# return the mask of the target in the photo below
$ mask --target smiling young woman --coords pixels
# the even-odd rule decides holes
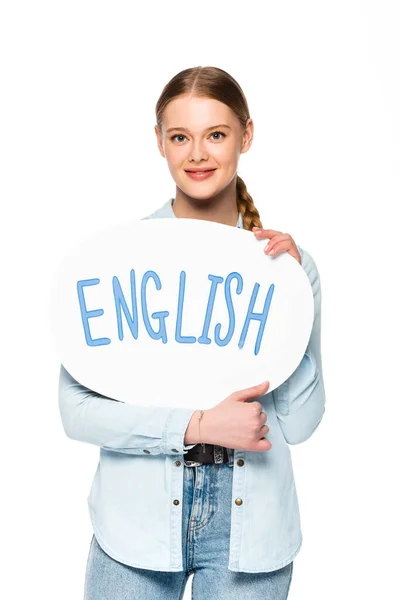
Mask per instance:
[[[259,213],[243,181],[237,173],[239,156],[248,151],[252,143],[254,126],[249,114],[247,103],[237,83],[228,73],[213,67],[205,67],[184,70],[175,76],[164,89],[157,103],[155,129],[159,151],[166,158],[170,172],[176,184],[176,196],[173,206],[174,214],[179,217],[204,219],[235,226],[241,214],[245,230],[262,226]],[[222,101],[229,89],[229,104]]]
[[[314,322],[308,346],[298,367],[284,383],[268,394],[268,382],[233,393],[206,411],[174,407],[173,397],[169,408],[125,404],[100,395],[79,384],[61,365],[60,378],[60,408],[65,430],[71,438],[100,446],[100,460],[88,501],[94,533],[88,557],[85,585],[85,600],[134,598],[181,599],[189,575],[193,574],[193,598],[235,598],[239,595],[264,600],[286,600],[292,579],[293,561],[303,543],[296,490],[288,445],[301,443],[312,435],[324,415],[325,399],[320,348],[321,300],[319,274],[311,255],[297,245],[289,234],[270,229],[263,231],[259,213],[244,183],[237,173],[240,156],[251,148],[254,127],[243,91],[231,75],[217,67],[195,67],[180,72],[166,84],[156,105],[156,140],[176,186],[176,195],[146,218],[184,218],[203,219],[249,230],[263,239],[268,237],[275,253],[288,252],[298,260],[308,275],[314,295]],[[162,386],[155,368],[153,385]],[[179,365],[176,365],[176,379],[179,386]],[[134,386],[135,368],[133,364],[131,381]],[[253,451],[255,443],[259,444],[259,452]]]

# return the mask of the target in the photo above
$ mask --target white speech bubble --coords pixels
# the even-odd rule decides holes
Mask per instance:
[[[132,222],[106,229],[77,244],[64,258],[55,276],[50,301],[50,326],[60,361],[76,380],[97,393],[128,403],[140,405],[210,408],[235,391],[270,380],[269,392],[276,388],[292,374],[302,359],[310,337],[314,313],[312,287],[302,266],[285,251],[273,258],[264,254],[265,240],[257,240],[251,231],[202,220],[159,218]]]

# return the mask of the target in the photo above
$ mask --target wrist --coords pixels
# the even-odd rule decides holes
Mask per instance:
[[[203,409],[203,415],[201,418],[201,410],[197,411],[198,415],[197,416],[197,423],[199,443],[208,443],[206,444],[214,443],[210,439],[210,409]]]
[[[201,409],[194,411],[188,424],[185,434],[184,440],[184,444],[187,445],[203,443],[212,443],[209,440],[209,409],[203,410],[203,415],[201,418]]]

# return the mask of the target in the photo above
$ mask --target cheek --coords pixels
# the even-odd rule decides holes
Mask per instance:
[[[180,169],[183,165],[187,164],[188,160],[187,152],[182,148],[175,148],[172,152],[167,153],[167,159],[170,165],[170,168],[175,169]]]
[[[218,163],[222,166],[236,166],[237,160],[237,154],[236,149],[234,145],[222,145],[217,147],[213,150],[212,155]]]

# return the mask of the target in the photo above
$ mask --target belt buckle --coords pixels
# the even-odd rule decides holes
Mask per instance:
[[[213,444],[212,453],[208,453],[208,456],[212,457],[212,463],[217,464],[222,464],[224,461],[224,447],[222,446]],[[184,459],[185,465],[189,467],[200,466],[204,464],[209,464],[209,461],[206,463],[198,461],[194,461],[189,459]],[[205,444],[201,443],[203,454],[205,454]]]
[[[218,445],[214,445],[214,463],[219,464],[223,463],[224,459],[224,452],[223,447]]]

